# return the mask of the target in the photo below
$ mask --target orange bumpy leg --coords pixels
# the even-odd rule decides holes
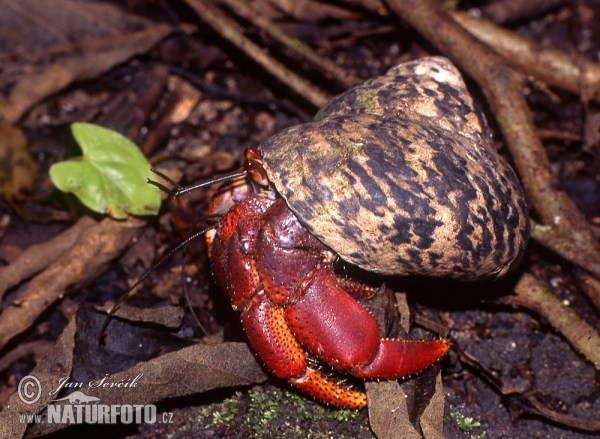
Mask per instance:
[[[337,384],[333,382],[320,372],[310,368],[309,367],[301,378],[289,378],[288,380],[291,384],[321,401],[339,407],[359,409],[367,405],[367,401],[365,393],[353,390]]]
[[[302,376],[307,368],[306,353],[297,341],[287,325],[282,310],[271,305],[264,292],[260,291],[253,299],[251,307],[240,314],[242,324],[255,351],[269,369],[277,376],[281,378],[287,378],[291,376]]]
[[[306,353],[296,340],[285,320],[283,309],[274,307],[265,296],[263,291],[253,298],[253,304],[249,310],[241,313],[242,324],[254,349],[265,364],[276,376],[287,379],[290,383],[311,396],[326,403],[340,407],[353,408],[359,408],[366,405],[366,394],[349,389],[330,380],[320,372],[308,367]]]

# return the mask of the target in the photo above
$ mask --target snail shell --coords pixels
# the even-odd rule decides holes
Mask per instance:
[[[263,165],[272,185],[307,229],[344,259],[360,267],[377,273],[395,275],[417,274],[427,276],[474,280],[502,276],[517,264],[523,252],[529,235],[529,221],[522,189],[513,170],[496,152],[484,115],[472,99],[457,69],[444,57],[431,57],[393,67],[385,76],[373,78],[336,97],[318,113],[315,121],[287,129],[262,144],[259,149],[263,156]]]

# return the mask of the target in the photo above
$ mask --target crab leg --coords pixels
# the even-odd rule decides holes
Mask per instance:
[[[448,343],[443,340],[427,342],[392,340],[381,340],[378,323],[369,311],[347,293],[343,287],[360,297],[371,295],[371,291],[356,285],[339,286],[326,248],[304,229],[281,201],[273,201],[259,197],[249,197],[235,204],[221,221],[213,240],[209,243],[214,251],[212,258],[212,271],[221,288],[226,291],[233,306],[240,313],[242,324],[255,351],[270,370],[305,392],[326,403],[338,406],[358,408],[366,405],[366,395],[339,384],[312,366],[305,348],[315,357],[328,363],[338,371],[365,378],[394,379],[417,373],[438,361],[448,349]]]
[[[366,395],[362,393],[337,384],[320,372],[308,366],[306,354],[295,338],[287,325],[282,308],[272,306],[262,291],[254,296],[252,306],[246,311],[241,314],[242,324],[254,349],[265,364],[276,376],[287,379],[290,383],[306,393],[326,403],[341,407],[354,408],[359,408],[366,405]]]
[[[301,378],[296,378],[290,377],[288,380],[290,383],[306,393],[321,401],[334,406],[357,409],[366,406],[367,400],[365,393],[352,390],[333,382],[320,372],[309,367]]]

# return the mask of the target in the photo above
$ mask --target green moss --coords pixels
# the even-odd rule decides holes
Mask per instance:
[[[221,411],[214,411],[212,414],[212,422],[205,427],[208,427],[220,424],[224,424],[232,422],[236,417],[239,410],[238,405],[238,401],[240,394],[239,392],[235,392],[237,393],[232,397],[225,399],[220,405]]]
[[[362,152],[363,145],[362,141],[356,141],[350,138],[345,136],[341,136],[339,140],[343,144],[347,151],[350,158],[352,158],[356,156]]]
[[[378,107],[377,94],[377,90],[364,90],[359,89],[356,101],[359,106],[364,108],[371,109]]]
[[[472,430],[481,426],[481,423],[477,421],[470,417],[466,417],[458,412],[451,412],[451,416],[454,420],[459,428],[463,431],[467,432],[471,432]]]
[[[266,390],[262,388],[256,388],[245,394],[238,393],[218,404],[214,404],[204,409],[197,421],[204,429],[213,429],[219,438],[221,433],[244,432],[243,437],[278,438],[282,437],[303,439],[356,438],[370,439],[374,437],[369,427],[366,411],[330,408],[280,388]]]

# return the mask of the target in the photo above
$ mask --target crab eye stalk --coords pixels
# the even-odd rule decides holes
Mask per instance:
[[[254,148],[247,148],[245,152],[245,156],[244,169],[248,174],[251,181],[257,185],[261,187],[269,187],[269,180],[267,175],[263,167],[262,156],[259,151]]]

